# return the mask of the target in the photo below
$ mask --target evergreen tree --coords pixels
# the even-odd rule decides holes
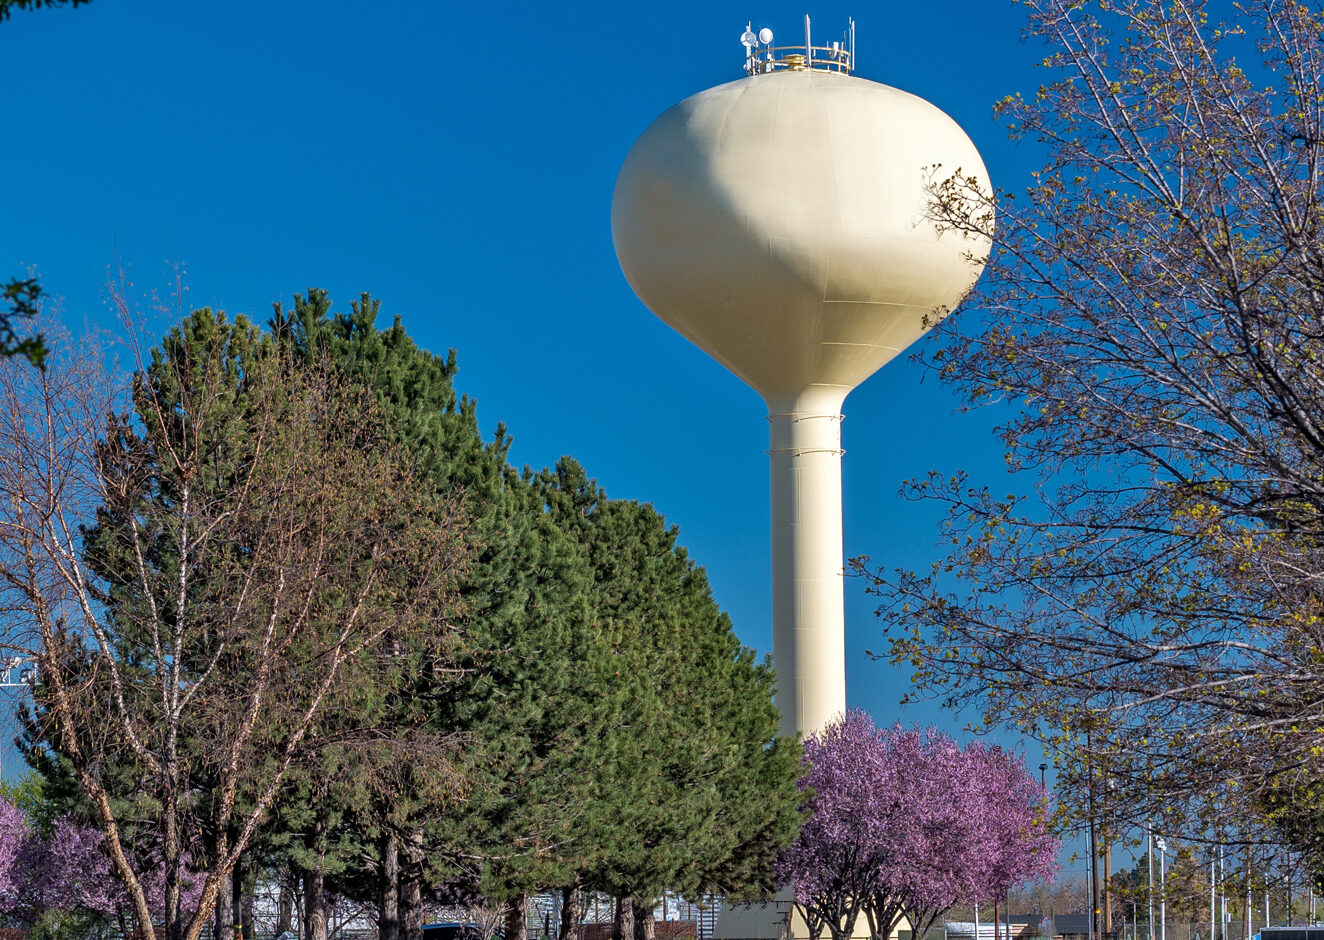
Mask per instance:
[[[397,858],[401,884],[469,879],[499,901],[516,898],[560,879],[564,865],[547,834],[569,817],[560,787],[574,772],[575,739],[584,732],[585,665],[592,657],[593,638],[587,613],[588,573],[579,547],[557,528],[532,486],[507,467],[508,436],[501,425],[490,443],[482,440],[473,399],[459,397],[451,384],[457,367],[454,350],[444,359],[416,347],[397,319],[388,330],[375,327],[380,304],[364,294],[348,314],[332,315],[326,293],[312,289],[287,313],[278,306],[271,325],[277,343],[290,343],[311,360],[322,355],[375,392],[398,442],[412,454],[418,470],[442,491],[464,493],[475,554],[458,589],[466,647],[460,667],[464,680],[441,695],[421,684],[395,699],[394,708],[465,738],[468,799],[464,812],[439,814],[435,800],[419,799],[418,778],[404,773],[397,787],[378,793],[371,822],[380,844],[365,853],[377,875],[379,896],[394,890],[379,883]],[[482,870],[467,869],[460,856],[484,858]],[[398,915],[409,933],[411,912]]]
[[[654,899],[669,888],[696,895],[707,892],[742,895],[770,892],[774,885],[772,866],[777,851],[795,837],[798,821],[799,747],[792,741],[778,738],[772,670],[740,644],[712,596],[705,574],[677,543],[678,533],[649,505],[609,498],[576,461],[564,457],[554,469],[537,475],[536,482],[556,521],[579,541],[592,566],[592,614],[610,652],[602,670],[599,727],[583,786],[592,786],[592,825],[583,835],[581,879],[595,887],[632,900],[647,933]]]

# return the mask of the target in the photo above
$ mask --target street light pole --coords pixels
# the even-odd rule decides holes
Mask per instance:
[[[1147,870],[1148,886],[1147,899],[1148,903],[1147,914],[1147,931],[1149,940],[1154,940],[1153,931],[1153,895],[1154,891],[1152,862],[1153,858],[1153,835],[1151,825],[1147,822],[1146,826],[1147,840]]]
[[[1090,883],[1089,930],[1090,940],[1101,940],[1096,931],[1099,925],[1098,918],[1097,854],[1095,824],[1091,798],[1090,803],[1090,816],[1088,830],[1088,847],[1090,858],[1089,871]]]
[[[1091,736],[1087,730],[1086,737],[1087,804],[1088,822],[1088,836],[1090,859],[1090,913],[1089,930],[1091,940],[1102,940],[1101,934],[1095,932],[1100,930],[1099,918],[1098,867],[1098,851],[1096,837],[1096,827],[1094,797],[1094,777],[1091,760],[1092,750]]]
[[[1215,940],[1221,940],[1225,932],[1228,919],[1227,900],[1224,881],[1225,875],[1225,857],[1224,846],[1219,844],[1218,870],[1220,905],[1220,930],[1219,937]]]
[[[1112,873],[1111,862],[1112,848],[1109,821],[1109,812],[1112,794],[1116,784],[1113,779],[1108,778],[1102,791],[1101,821],[1100,830],[1102,841],[1101,852],[1103,867],[1103,875],[1101,883],[1102,917],[1100,929],[1100,938],[1106,938],[1113,933],[1111,883]]]
[[[1167,846],[1166,841],[1163,837],[1158,837],[1156,842],[1160,855],[1160,940],[1166,940],[1166,850]]]

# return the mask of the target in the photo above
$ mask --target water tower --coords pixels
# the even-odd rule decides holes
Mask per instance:
[[[985,167],[969,137],[943,111],[914,95],[854,76],[854,23],[840,42],[814,47],[807,16],[803,46],[774,46],[771,30],[744,33],[746,77],[695,94],[660,115],[633,145],[618,176],[611,210],[616,253],[629,284],[648,308],[758,391],[766,403],[770,428],[774,661],[783,733],[813,732],[845,709],[843,540],[841,506],[841,407],[849,392],[921,336],[937,317],[955,307],[978,278],[989,243],[938,229],[930,219],[931,185],[958,174],[990,193]]]

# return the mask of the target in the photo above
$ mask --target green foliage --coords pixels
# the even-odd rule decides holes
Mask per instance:
[[[433,882],[467,874],[444,864],[460,850],[489,858],[483,873],[490,894],[501,896],[547,884],[556,866],[539,834],[557,814],[560,784],[571,772],[567,759],[576,726],[583,727],[580,664],[586,660],[589,641],[584,595],[588,580],[578,550],[554,525],[528,485],[505,465],[509,442],[501,425],[490,443],[482,440],[473,399],[459,397],[451,384],[457,370],[454,351],[444,359],[416,347],[397,319],[389,329],[376,329],[379,304],[364,294],[348,314],[331,314],[326,293],[311,289],[288,314],[278,306],[270,328],[278,343],[290,343],[306,357],[324,356],[376,393],[393,433],[440,492],[462,492],[469,512],[474,557],[459,585],[461,630],[466,640],[458,665],[464,679],[457,685],[420,682],[390,705],[397,715],[406,711],[466,741],[463,777],[470,797],[466,811],[449,816],[436,810],[452,795],[437,790],[438,779],[425,780],[406,772],[391,782],[382,778],[371,809],[370,833],[386,825],[404,837],[426,828],[426,842],[443,850],[427,853]]]
[[[677,543],[678,533],[649,505],[609,498],[573,459],[566,458],[534,479],[555,520],[578,540],[592,570],[591,611],[604,644],[597,662],[600,677],[595,701],[599,730],[589,746],[594,753],[576,784],[588,791],[590,826],[581,832],[584,882],[615,894],[651,898],[670,888],[696,895],[713,890],[731,895],[767,893],[774,887],[771,868],[776,851],[793,839],[798,825],[799,749],[795,742],[777,738],[778,716],[772,703],[773,673],[740,644],[712,596],[706,577]]]
[[[14,10],[31,10],[61,6],[67,4],[74,7],[88,3],[91,0],[0,0],[0,23],[8,18]]]
[[[42,803],[42,779],[37,775],[30,771],[16,780],[8,780],[0,779],[0,798],[14,804],[30,818],[34,817]]]
[[[43,367],[46,354],[46,349],[41,335],[25,336],[19,333],[19,321],[36,318],[41,288],[36,278],[10,280],[0,291],[9,310],[0,312],[0,358],[23,356],[39,369]],[[6,8],[0,0],[0,21],[6,14]]]
[[[53,828],[54,819],[62,813],[62,806],[45,795],[46,786],[43,777],[35,771],[30,770],[16,780],[0,780],[0,800],[5,800],[12,803],[25,814],[30,822],[38,832],[45,836],[49,836]]]
[[[114,935],[112,929],[105,919],[89,912],[80,910],[52,910],[43,912],[33,925],[27,935],[27,940],[96,940]]]
[[[492,442],[482,440],[474,402],[455,393],[456,354],[441,358],[416,348],[397,319],[389,329],[376,329],[379,304],[364,294],[348,314],[331,314],[327,295],[314,289],[272,319],[272,335],[309,355],[324,355],[374,390],[399,439],[439,489],[462,489],[468,502],[477,554],[460,587],[466,647],[460,661],[465,677],[442,697],[418,687],[411,701],[429,708],[436,723],[465,736],[465,808],[446,817],[408,781],[380,794],[362,832],[375,832],[387,821],[402,834],[422,824],[437,856],[481,855],[481,889],[495,900],[583,881],[617,893],[654,894],[666,888],[739,891],[769,887],[772,856],[795,834],[799,751],[793,742],[777,741],[771,670],[740,645],[711,595],[705,576],[676,544],[676,534],[651,507],[608,499],[571,459],[537,476],[514,474],[505,462],[509,441],[500,425]],[[466,876],[459,864],[432,872],[434,880]]]
[[[136,855],[164,857],[167,875],[166,924],[173,937],[185,923],[195,937],[209,911],[179,911],[170,879],[190,862],[207,870],[211,891],[245,852],[251,857],[267,847],[249,840],[264,829],[268,809],[290,766],[302,761],[311,786],[335,781],[326,770],[362,741],[380,740],[382,708],[365,708],[354,679],[371,681],[385,662],[391,682],[403,673],[397,665],[422,663],[439,674],[449,670],[451,580],[464,560],[463,523],[458,501],[420,484],[411,459],[385,441],[390,431],[370,395],[327,363],[295,355],[244,319],[200,309],[169,333],[134,380],[129,414],[91,415],[88,434],[99,498],[94,524],[82,530],[86,617],[96,617],[92,640],[42,633],[42,685],[33,691],[39,713],[28,725],[39,730],[53,780],[64,770],[54,755],[71,758],[81,787],[95,798],[105,791],[111,804],[101,816],[113,854],[117,829]],[[149,917],[139,891],[137,921]],[[399,642],[406,656],[382,645]],[[77,700],[58,690],[76,686]]]

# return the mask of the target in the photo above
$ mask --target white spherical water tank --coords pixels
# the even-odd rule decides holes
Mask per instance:
[[[845,710],[844,629],[840,462],[840,408],[848,392],[920,337],[938,316],[955,307],[979,277],[988,242],[938,230],[930,218],[931,185],[958,174],[991,192],[980,154],[959,126],[936,107],[906,92],[840,72],[801,68],[801,56],[788,68],[754,75],[698,93],[666,111],[647,128],[628,154],[617,181],[612,208],[612,231],[618,258],[629,283],[648,308],[763,395],[771,421],[774,659],[778,672],[777,698],[784,733],[816,731]]]

